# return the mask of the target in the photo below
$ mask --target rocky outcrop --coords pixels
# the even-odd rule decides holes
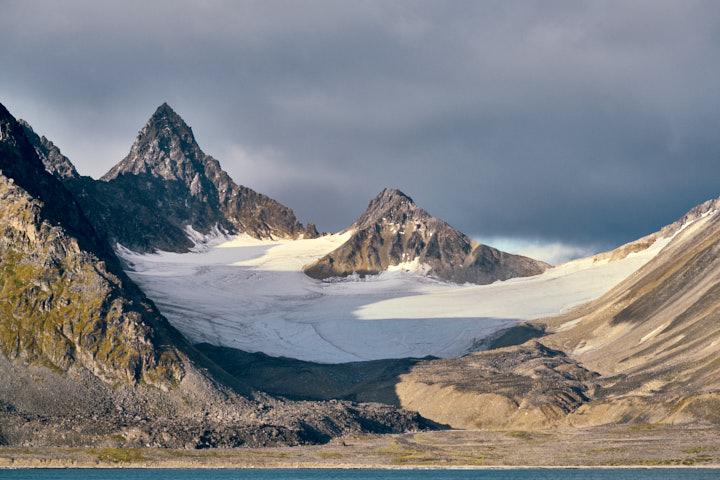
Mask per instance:
[[[444,359],[422,362],[414,366],[409,373],[402,375],[396,389],[401,404],[438,422],[466,429],[528,429],[545,428],[563,425],[567,415],[586,402],[598,375],[586,369],[560,351],[550,349],[534,340],[524,345],[477,353],[456,359]]]
[[[95,231],[71,193],[46,169],[15,119],[0,104],[0,423],[5,445],[97,445],[193,447],[318,443],[349,432],[396,432],[430,425],[417,414],[386,406],[337,402],[293,402],[258,392],[224,372],[184,340],[124,273],[110,246]]]
[[[291,210],[272,199],[249,188],[235,184],[216,159],[203,153],[196,141],[190,127],[166,103],[159,107],[139,134],[127,156],[98,181],[85,177],[70,180],[65,183],[73,192],[96,228],[113,242],[117,242],[130,249],[143,252],[161,250],[181,252],[186,251],[194,245],[188,234],[188,227],[204,235],[214,231],[231,234],[244,233],[257,238],[310,238],[318,235],[314,226],[302,227]]]
[[[509,254],[475,242],[444,222],[430,215],[414,203],[410,197],[395,189],[386,189],[369,203],[367,211],[347,229],[352,232],[351,238],[338,248],[305,268],[305,274],[320,279],[337,276],[378,274],[391,266],[409,263],[435,277],[459,283],[485,284],[516,277],[530,276],[542,273],[549,265],[526,257]]]

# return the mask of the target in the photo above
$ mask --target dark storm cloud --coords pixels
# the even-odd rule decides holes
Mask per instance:
[[[691,1],[560,1],[340,2],[336,1],[180,2],[41,2],[0,0],[0,101],[56,142],[83,173],[99,176],[125,155],[136,133],[158,104],[167,101],[190,123],[203,150],[219,159],[235,180],[273,196],[294,209],[302,221],[315,221],[324,231],[344,228],[363,211],[369,199],[386,186],[398,186],[425,208],[470,235],[519,237],[606,247],[644,235],[675,219],[698,202],[719,195],[720,123],[720,3]]]

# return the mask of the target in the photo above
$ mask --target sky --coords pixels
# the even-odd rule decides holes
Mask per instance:
[[[650,233],[674,221],[695,205],[720,194],[720,2],[687,0],[390,1],[386,0],[226,1],[68,1],[0,0],[0,102],[60,147],[82,174],[99,177],[126,155],[137,133],[160,103],[166,102],[190,124],[202,149],[219,160],[236,182],[258,190],[291,207],[302,222],[314,221],[322,231],[339,231],[353,222],[384,187],[400,188],[425,209],[473,238],[553,262],[612,248]]]

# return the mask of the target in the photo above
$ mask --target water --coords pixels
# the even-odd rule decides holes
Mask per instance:
[[[172,469],[154,470],[132,469],[89,469],[85,470],[37,469],[20,469],[18,470],[0,470],[0,479],[17,480],[169,480],[364,480],[472,480],[480,479],[501,480],[561,480],[568,479],[591,480],[668,480],[672,479],[691,480],[715,480],[720,478],[720,470],[704,469],[573,469],[471,470],[290,470],[190,470]]]

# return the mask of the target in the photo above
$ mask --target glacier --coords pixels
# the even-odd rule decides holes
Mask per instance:
[[[477,340],[523,321],[554,315],[600,296],[653,258],[671,239],[659,239],[649,248],[613,262],[591,258],[570,261],[533,277],[518,278],[486,285],[458,285],[437,280],[424,274],[423,267],[412,261],[375,276],[353,277],[323,281],[313,279],[302,273],[302,267],[342,245],[353,232],[329,235],[314,239],[282,240],[259,240],[246,235],[226,236],[214,231],[211,241],[200,240],[202,247],[188,253],[159,252],[152,254],[139,254],[118,246],[118,252],[128,266],[128,273],[156,304],[169,321],[193,343],[204,342],[243,350],[324,363],[337,363],[388,358],[436,356],[455,357],[465,355]]]

